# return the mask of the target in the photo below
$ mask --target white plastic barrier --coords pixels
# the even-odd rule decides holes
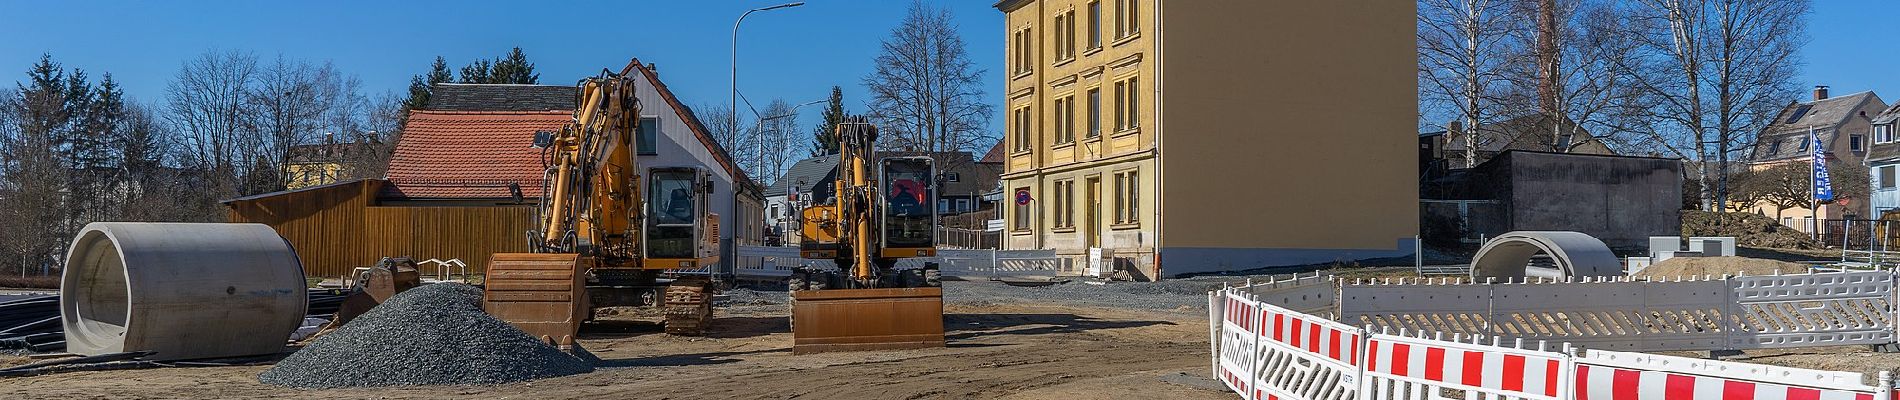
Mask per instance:
[[[1248,293],[1256,286],[1277,287],[1278,281],[1210,292],[1209,303],[1214,375],[1241,398],[1259,400],[1437,400],[1441,399],[1606,400],[1732,400],[1797,399],[1894,400],[1891,376],[1883,371],[1872,386],[1859,374],[1598,350],[1580,353],[1548,351],[1540,341],[1533,349],[1516,340],[1510,347],[1500,346],[1496,337],[1444,340],[1443,333],[1416,336],[1373,334],[1316,316],[1295,312],[1270,303],[1275,300]]]
[[[1575,399],[1610,400],[1714,399],[1731,400],[1884,400],[1893,398],[1891,376],[1886,372],[1881,373],[1875,386],[1866,385],[1860,373],[1822,371],[1648,354],[1591,350],[1574,359]]]
[[[1368,399],[1387,399],[1443,398],[1445,392],[1464,392],[1467,396],[1454,396],[1449,398],[1521,399],[1552,400],[1563,398],[1567,375],[1563,373],[1569,360],[1564,353],[1480,344],[1477,339],[1467,343],[1394,335],[1374,334],[1368,339],[1365,374]]]

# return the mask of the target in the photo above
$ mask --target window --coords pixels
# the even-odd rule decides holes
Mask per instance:
[[[1070,180],[1055,181],[1054,199],[1052,203],[1055,228],[1062,229],[1074,227],[1074,181]]]
[[[1074,132],[1075,128],[1074,115],[1074,100],[1073,96],[1066,96],[1055,99],[1053,114],[1056,137],[1056,144],[1065,144],[1073,142],[1075,138]]]
[[[1014,113],[1016,121],[1013,150],[1017,152],[1021,152],[1028,151],[1030,148],[1032,125],[1031,119],[1032,115],[1029,107],[1018,108]]]
[[[1770,140],[1766,156],[1772,156],[1779,153],[1780,146],[1781,144],[1781,140],[1776,139],[1774,140]]]
[[[1858,152],[1863,150],[1863,135],[1850,135],[1850,150]]]
[[[1020,205],[1014,201],[1013,197],[1008,199],[1014,207],[1012,226],[1012,230],[1017,231],[1026,231],[1029,229],[1030,209],[1030,205]],[[1030,189],[1026,187],[1020,187],[1012,191],[1011,197],[1016,193],[1026,192]]]
[[[1115,127],[1118,132],[1138,129],[1139,108],[1138,103],[1138,77],[1131,77],[1115,83]]]
[[[1089,49],[1097,49],[1102,46],[1101,35],[1101,5],[1099,0],[1089,2],[1087,6],[1088,10],[1088,23],[1087,27],[1088,33],[1088,40],[1087,44]]]
[[[1115,222],[1117,225],[1139,223],[1139,207],[1138,172],[1133,170],[1114,173],[1115,202]]]
[[[1139,19],[1138,0],[1116,0],[1116,38],[1119,39],[1129,37],[1139,32],[1138,23]]]
[[[1056,15],[1053,26],[1055,30],[1055,57],[1058,62],[1073,59],[1075,55],[1075,18],[1074,11],[1070,10]]]
[[[951,202],[949,199],[939,199],[938,208],[938,213],[951,213],[956,212],[950,208]]]
[[[1892,189],[1896,188],[1896,167],[1891,165],[1880,167],[1878,177],[1878,184],[1881,189]]]
[[[1101,132],[1101,101],[1100,88],[1090,88],[1087,93],[1088,98],[1087,133],[1087,137],[1092,138],[1099,137]]]
[[[1798,150],[1804,152],[1809,150],[1809,146],[1815,139],[1802,138],[1797,140],[1799,143]]]
[[[955,172],[944,172],[944,178],[946,182],[960,182],[960,177],[959,173]]]
[[[1018,75],[1029,73],[1032,69],[1034,64],[1034,51],[1032,31],[1026,28],[1017,31],[1015,36],[1013,53],[1015,57],[1015,61],[1012,65],[1014,73]]]
[[[658,118],[646,117],[641,117],[639,123],[637,141],[636,147],[638,155],[657,155],[656,143],[658,134],[660,129],[660,123]]]
[[[1890,123],[1886,124],[1874,125],[1873,130],[1875,139],[1875,143],[1882,143],[1893,142],[1895,139],[1892,131],[1895,124]]]
[[[966,212],[974,209],[970,206],[970,199],[955,199],[955,208],[961,212]]]

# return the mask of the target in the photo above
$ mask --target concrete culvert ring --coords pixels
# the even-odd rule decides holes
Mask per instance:
[[[258,224],[134,223],[92,223],[75,237],[62,275],[60,305],[68,352],[90,355],[132,351],[152,351],[151,361],[230,357],[277,353],[301,322],[309,302],[301,265],[289,244],[270,227]]]
[[[1529,277],[1561,279],[1575,277],[1623,276],[1621,262],[1602,241],[1583,233],[1566,231],[1513,231],[1487,241],[1473,258],[1471,265],[1471,277],[1481,282],[1487,278],[1520,279]],[[1550,256],[1555,268],[1532,268],[1528,266],[1530,260],[1540,254]]]

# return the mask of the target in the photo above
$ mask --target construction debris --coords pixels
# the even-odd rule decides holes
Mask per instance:
[[[1683,236],[1728,237],[1736,237],[1738,246],[1755,248],[1792,249],[1814,249],[1821,248],[1820,244],[1806,234],[1779,223],[1769,217],[1747,212],[1712,212],[1684,210],[1681,216],[1681,232]]]
[[[592,372],[592,364],[563,352],[482,311],[482,289],[457,283],[436,283],[403,292],[346,325],[319,338],[258,376],[261,383],[301,388],[375,387],[426,385],[497,384]]]

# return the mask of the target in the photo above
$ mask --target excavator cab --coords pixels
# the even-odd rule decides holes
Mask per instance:
[[[718,263],[718,230],[717,214],[707,212],[713,189],[709,176],[697,168],[687,167],[652,168],[648,175],[643,267],[649,269],[693,270]]]

